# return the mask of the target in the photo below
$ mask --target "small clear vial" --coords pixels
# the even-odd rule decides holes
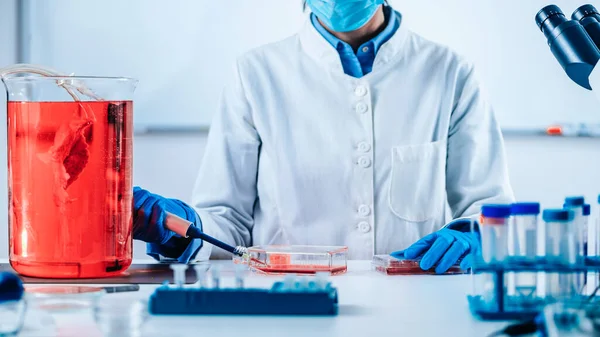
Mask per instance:
[[[582,261],[586,255],[585,248],[585,243],[587,243],[587,227],[584,222],[584,218],[583,214],[585,202],[584,197],[578,196],[564,198],[566,199],[563,208],[572,210],[574,213],[573,225],[576,229],[576,242],[575,242],[577,253],[577,259]]]
[[[577,231],[573,223],[575,216],[575,211],[567,209],[545,209],[542,214],[545,230],[545,258],[548,263],[564,265],[574,265],[577,261],[577,249],[575,243],[576,241]],[[570,273],[547,273],[547,294],[556,299],[566,299],[576,294],[578,290],[578,275]]]
[[[323,290],[327,288],[328,280],[330,274],[327,272],[317,272],[315,275],[315,284],[317,289],[319,289]]]
[[[170,267],[173,270],[174,274],[174,282],[177,287],[181,287],[185,284],[186,276],[186,271],[188,267],[186,264],[171,264]]]
[[[221,266],[219,265],[212,265],[210,269],[211,270],[212,282],[213,288],[217,289],[220,288],[221,268]]]
[[[576,256],[577,262],[583,263],[587,254],[586,250],[587,242],[587,227],[585,223],[584,210],[585,202],[584,197],[580,196],[565,197],[565,201],[563,208],[572,210],[574,213],[573,225],[575,229],[575,245],[577,254]],[[584,291],[586,273],[580,273],[575,276],[575,287],[579,290],[577,292]]]
[[[586,231],[587,235],[585,238],[586,240],[584,243],[584,253],[586,258],[596,258],[596,247],[598,243],[598,236],[597,227],[594,223],[590,223],[591,213],[591,205],[587,204],[584,204],[583,209],[583,219],[584,231]],[[598,287],[599,283],[599,274],[596,272],[585,272],[585,282],[584,295],[591,295],[596,288]]]
[[[203,264],[194,264],[193,267],[195,271],[197,280],[196,285],[200,288],[206,288],[207,286],[206,281],[206,277],[208,266],[209,265]]]
[[[593,256],[593,252],[595,251],[595,247],[590,248],[590,240],[592,237],[590,234],[590,226],[589,221],[591,214],[591,205],[587,204],[584,204],[583,209],[583,218],[582,218],[584,237],[583,246],[583,250],[584,256]]]
[[[26,310],[26,302],[23,296],[24,290],[22,282],[15,274],[7,272],[2,272],[0,275],[0,336],[4,336],[17,335],[23,327]]]
[[[509,225],[508,254],[512,260],[524,263],[535,263],[537,253],[537,240],[538,220],[540,212],[540,203],[516,203],[511,206],[511,212],[512,216]],[[507,273],[508,283],[507,290],[509,296],[519,295],[522,299],[526,297],[533,299],[536,286],[536,273]]]
[[[244,288],[244,282],[247,270],[247,266],[243,264],[239,264],[235,266],[235,279],[236,287],[239,288]]]
[[[111,297],[112,295],[99,300],[95,305],[93,309],[93,317],[100,330],[104,336],[125,337],[140,337],[145,336],[144,325],[147,321],[149,317],[148,306],[146,300],[139,300],[128,298],[124,299],[120,297]]]
[[[511,205],[491,204],[482,205],[480,223],[481,245],[481,252],[484,262],[489,263],[494,263],[503,262],[507,255],[508,247],[508,228],[511,211]]]
[[[283,290],[285,290],[290,291],[295,289],[296,281],[296,275],[294,274],[289,274],[285,275],[283,283]]]

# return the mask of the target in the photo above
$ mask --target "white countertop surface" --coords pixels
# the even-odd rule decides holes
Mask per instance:
[[[370,270],[370,261],[349,261],[347,274],[331,277],[330,281],[339,289],[339,315],[331,317],[240,316],[149,316],[139,336],[243,336],[254,337],[277,336],[300,336],[304,337],[331,336],[347,337],[352,336],[486,336],[505,325],[505,321],[493,323],[477,321],[470,313],[466,297],[471,288],[471,277],[467,275],[438,276],[434,275],[388,276]],[[52,314],[53,324],[43,324],[45,317],[30,312],[25,329],[19,336],[101,336],[90,309],[75,312]],[[105,298],[127,301],[134,299],[147,299],[157,285],[142,285],[139,292],[105,294]],[[246,287],[269,287],[282,277],[249,274],[245,283]],[[233,286],[233,264],[229,261],[213,261],[222,265],[222,287]],[[139,264],[149,261],[134,261]],[[123,333],[123,336],[136,336]]]

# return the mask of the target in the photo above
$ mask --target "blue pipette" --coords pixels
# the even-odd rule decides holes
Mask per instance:
[[[170,230],[182,236],[182,237],[200,239],[231,253],[237,256],[243,257],[248,254],[248,248],[241,246],[234,247],[210,236],[201,231],[198,227],[192,225],[192,223],[173,214],[166,211],[165,227]]]

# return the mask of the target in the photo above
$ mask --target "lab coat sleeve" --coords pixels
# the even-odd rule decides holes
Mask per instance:
[[[477,80],[472,66],[468,65],[461,68],[457,73],[453,109],[450,120],[447,148],[446,187],[448,203],[450,207],[454,221],[464,218],[471,218],[479,213],[481,205],[487,203],[512,203],[514,199],[513,193],[509,180],[506,158],[502,134],[491,107],[487,101]],[[448,227],[453,227],[451,222]]]
[[[254,125],[252,112],[238,64],[235,69],[233,79],[224,89],[216,115],[212,122],[202,162],[193,192],[192,204],[201,219],[203,232],[231,245],[250,246],[253,223],[253,211],[257,196],[256,188],[260,139]],[[211,258],[231,258],[231,255],[218,248],[212,248],[210,244],[204,244],[196,257],[197,261]]]

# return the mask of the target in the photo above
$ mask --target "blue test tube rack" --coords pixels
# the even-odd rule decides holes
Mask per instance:
[[[478,293],[468,296],[469,307],[474,316],[487,321],[533,319],[544,310],[545,306],[557,302],[553,297],[547,295],[543,297],[537,295],[537,289],[532,289],[533,296],[525,297],[518,294],[512,295],[507,294],[507,274],[517,275],[525,273],[540,275],[559,274],[577,275],[583,272],[600,271],[600,258],[594,257],[587,257],[584,262],[570,265],[565,265],[548,263],[542,258],[531,261],[527,261],[509,258],[501,263],[485,263],[479,259],[474,262],[471,271],[473,277],[483,277],[485,283],[492,284],[491,288],[483,287],[485,293]],[[588,299],[588,295],[576,294],[567,300],[568,302],[576,305]],[[475,284],[479,281],[474,279]]]
[[[244,288],[243,275],[245,271],[245,266],[241,265],[236,268],[236,288],[220,288],[220,267],[211,268],[213,287],[207,287],[205,282],[206,274],[205,268],[200,265],[194,267],[198,276],[198,281],[195,286],[187,287],[181,282],[187,265],[172,265],[175,275],[175,285],[169,285],[168,280],[154,291],[149,300],[149,313],[156,315],[296,315],[333,316],[338,314],[338,291],[326,279],[325,275],[317,275],[312,281],[306,277],[298,279],[292,275],[288,275],[283,282],[276,282],[270,289],[250,288]]]

